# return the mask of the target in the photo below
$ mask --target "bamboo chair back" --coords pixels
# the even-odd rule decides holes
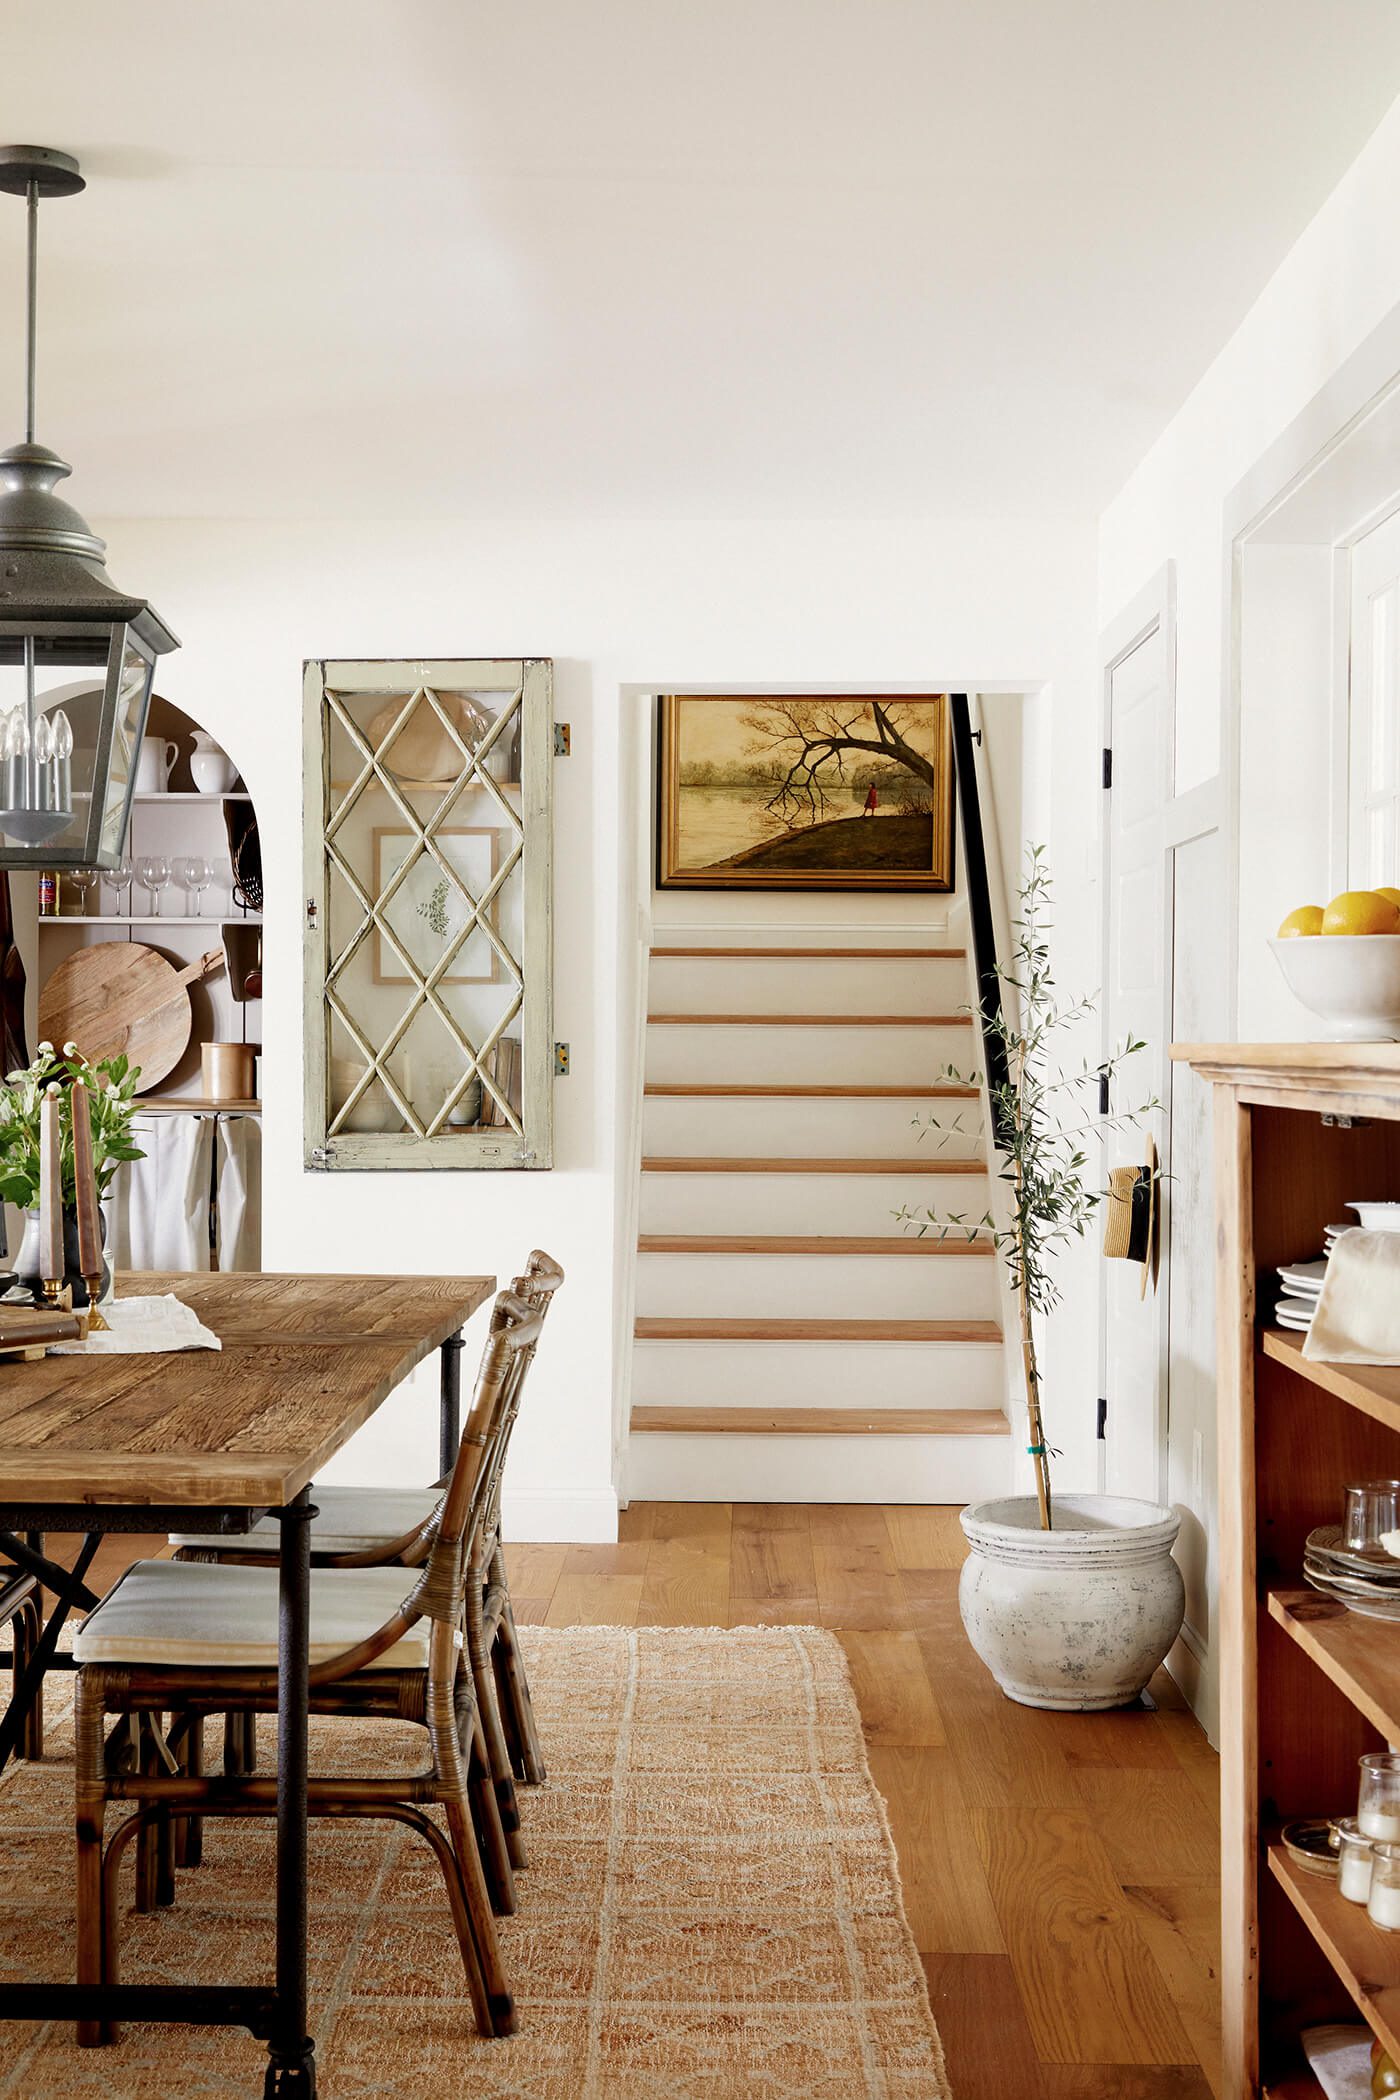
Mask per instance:
[[[510,1292],[499,1292],[493,1308],[491,1326],[453,1469],[432,1530],[426,1561],[417,1570],[403,1602],[376,1632],[351,1649],[312,1667],[312,1686],[331,1684],[366,1668],[395,1645],[415,1622],[426,1616],[456,1635],[459,1626],[465,1570],[474,1558],[474,1545],[485,1519],[488,1500],[488,1463],[499,1439],[502,1420],[532,1355],[544,1315]],[[432,1642],[433,1669],[451,1650],[439,1641]]]

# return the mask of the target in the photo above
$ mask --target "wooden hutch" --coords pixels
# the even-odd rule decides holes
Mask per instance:
[[[1300,1573],[1304,1540],[1314,1526],[1340,1520],[1343,1484],[1368,1477],[1400,1477],[1400,1369],[1305,1362],[1301,1335],[1276,1326],[1277,1265],[1319,1256],[1325,1225],[1349,1219],[1348,1201],[1400,1198],[1400,1044],[1178,1046],[1172,1051],[1215,1087],[1220,1462],[1219,1558],[1222,1713],[1222,1948],[1224,2100],[1301,2100],[1322,2093],[1304,2065],[1297,2035],[1310,2024],[1361,2017],[1400,2063],[1400,1933],[1382,1932],[1327,1879],[1297,1869],[1277,1842],[1279,1826],[1293,1816],[1355,1813],[1359,1754],[1400,1742],[1400,1626],[1357,1616],[1305,1586]]]

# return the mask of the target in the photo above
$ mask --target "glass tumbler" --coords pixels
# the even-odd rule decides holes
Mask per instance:
[[[1400,1843],[1400,1756],[1388,1751],[1364,1754],[1359,1760],[1360,1779],[1357,1818],[1359,1832],[1376,1843]]]
[[[1373,1923],[1385,1930],[1400,1931],[1400,1844],[1384,1842],[1374,1844],[1371,1882],[1367,1905],[1367,1913]]]
[[[1400,1481],[1376,1480],[1345,1486],[1344,1493],[1343,1545],[1347,1550],[1360,1551],[1375,1546],[1381,1535],[1400,1528]]]

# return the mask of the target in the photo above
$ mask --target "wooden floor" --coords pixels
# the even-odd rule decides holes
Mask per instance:
[[[817,1623],[838,1633],[849,1658],[875,1779],[889,1806],[909,1916],[947,2052],[954,2100],[1208,2100],[1219,2089],[1217,1760],[1165,1672],[1153,1682],[1157,1710],[1074,1717],[1034,1712],[1005,1701],[966,1644],[957,1615],[956,1586],[964,1548],[955,1510],[921,1507],[653,1504],[624,1511],[617,1546],[519,1546],[507,1550],[517,1618],[551,1625]],[[94,1586],[105,1589],[126,1563],[158,1542],[105,1540]]]
[[[947,2051],[954,2100],[1210,2100],[1219,2080],[1217,1760],[1165,1672],[1152,1686],[1159,1710],[1076,1717],[1033,1712],[1004,1700],[964,1640],[955,1596],[964,1547],[955,1510],[917,1507],[652,1504],[624,1511],[618,1546],[518,1546],[509,1555],[517,1616],[553,1625],[815,1623],[836,1631],[848,1653],[875,1779],[889,1806],[909,1915]]]

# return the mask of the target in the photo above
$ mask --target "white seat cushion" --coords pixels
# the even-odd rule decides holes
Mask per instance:
[[[343,1553],[369,1551],[398,1540],[427,1520],[441,1499],[435,1490],[395,1489],[330,1485],[313,1487],[311,1491],[318,1513],[312,1524],[313,1551]],[[277,1551],[281,1525],[269,1515],[259,1520],[248,1533],[224,1535],[170,1534],[172,1546],[209,1551],[235,1551],[241,1546]]]
[[[145,1560],[134,1565],[76,1633],[72,1649],[78,1662],[148,1663],[178,1667],[276,1667],[278,1651],[278,1572],[270,1568]],[[414,1576],[401,1568],[312,1570],[310,1656],[312,1664],[332,1659],[376,1632],[402,1602]],[[426,1668],[431,1624],[424,1618],[372,1666],[377,1669]]]

